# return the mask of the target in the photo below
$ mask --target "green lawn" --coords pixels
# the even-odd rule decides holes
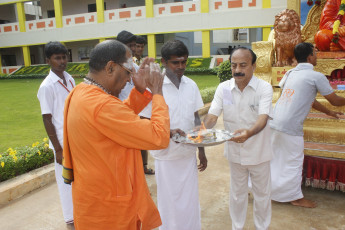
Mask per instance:
[[[31,144],[37,141],[41,142],[43,138],[47,136],[43,125],[39,103],[37,96],[38,89],[43,79],[14,79],[10,80],[0,80],[0,106],[1,110],[0,115],[0,153],[6,150],[10,147],[17,147]],[[199,86],[200,90],[209,87],[218,85],[219,81],[217,77],[213,75],[193,75],[195,76],[188,76],[193,79]],[[82,79],[77,77],[76,84],[80,83]]]
[[[219,84],[219,80],[217,76],[215,75],[190,75],[188,77],[194,80],[197,84],[199,88],[199,90],[205,89],[205,88],[217,86]]]

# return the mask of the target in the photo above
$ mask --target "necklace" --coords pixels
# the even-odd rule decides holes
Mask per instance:
[[[98,87],[108,94],[111,95],[112,95],[109,91],[104,88],[103,86],[92,79],[87,77],[86,78],[85,76],[84,81],[86,84],[94,85]]]

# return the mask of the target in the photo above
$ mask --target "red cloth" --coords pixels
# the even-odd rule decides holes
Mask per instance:
[[[322,157],[304,156],[304,171],[303,173],[305,181],[305,186],[311,186],[317,188],[321,188],[331,190],[339,190],[345,193],[345,160],[340,159],[320,158]]]

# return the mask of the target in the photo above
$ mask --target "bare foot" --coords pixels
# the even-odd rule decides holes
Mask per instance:
[[[308,208],[313,208],[317,207],[317,206],[316,202],[310,200],[304,199],[306,198],[303,198],[290,202],[292,205],[297,206]]]

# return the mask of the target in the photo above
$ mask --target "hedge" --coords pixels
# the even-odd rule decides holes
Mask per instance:
[[[5,76],[6,79],[11,79],[32,78],[43,78],[45,77],[49,74],[50,66],[45,64],[44,65],[40,65],[28,66],[29,67],[22,66],[20,69],[9,75]],[[66,69],[66,71],[74,77],[85,77],[89,70],[89,66],[88,63],[68,63]],[[0,76],[3,79],[2,77]]]
[[[23,66],[13,73],[8,75],[2,74],[0,75],[0,79],[13,79],[32,78],[30,79],[37,78],[43,78],[47,76],[50,70],[50,66],[46,64],[36,65],[26,67]],[[188,58],[186,69],[186,73],[205,74],[217,74],[214,71],[209,69],[210,61],[211,63],[211,58]],[[84,63],[68,63],[66,68],[66,72],[67,72],[74,77],[85,77],[89,71],[89,67],[88,63],[82,62]],[[161,60],[156,58],[156,62],[161,64]]]
[[[42,143],[36,142],[31,145],[33,146],[27,146],[14,148],[10,148],[5,152],[0,154],[0,182],[13,178],[17,176],[38,168],[51,163],[54,162],[54,155],[53,151],[49,147],[47,138],[44,138]]]

